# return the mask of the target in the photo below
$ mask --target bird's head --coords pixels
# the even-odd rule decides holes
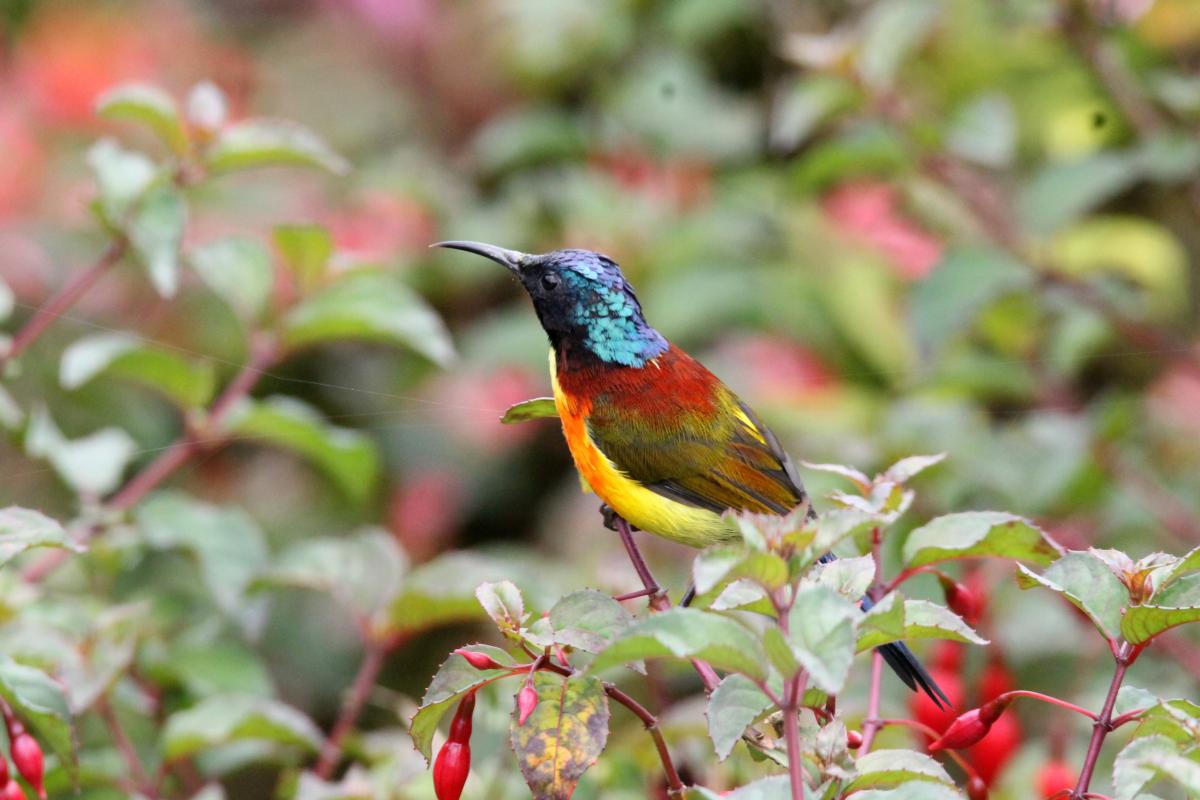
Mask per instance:
[[[543,328],[556,348],[581,346],[603,362],[639,368],[668,348],[666,340],[644,320],[640,304],[616,262],[597,252],[575,249],[558,250],[539,255],[522,253],[487,244],[467,241],[444,241],[433,246],[457,249],[483,256],[504,266],[518,278],[530,296]]]

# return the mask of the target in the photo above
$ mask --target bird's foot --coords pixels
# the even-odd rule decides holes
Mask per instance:
[[[615,510],[606,503],[602,503],[598,509],[602,516],[604,527],[615,532],[619,532],[617,520],[619,516]],[[640,529],[629,524],[630,531],[637,531]]]

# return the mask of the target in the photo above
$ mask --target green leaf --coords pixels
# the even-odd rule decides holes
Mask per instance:
[[[179,252],[186,224],[187,212],[183,197],[175,187],[165,182],[149,188],[136,205],[128,229],[129,240],[136,256],[146,270],[151,282],[160,295],[167,298],[173,297],[178,288]]]
[[[728,756],[747,728],[762,712],[772,705],[770,700],[755,683],[745,676],[736,673],[726,676],[712,693],[709,699],[706,712],[709,733],[719,760],[724,761]]]
[[[859,789],[895,787],[910,782],[931,782],[953,787],[954,783],[941,765],[930,756],[907,750],[877,750],[861,756],[855,762],[857,775],[845,788],[845,793],[850,794]]]
[[[565,596],[550,609],[549,618],[555,642],[591,653],[598,653],[634,623],[633,617],[621,604],[605,593],[594,590],[581,590]]]
[[[854,602],[863,597],[875,578],[875,563],[871,554],[852,558],[841,558],[819,565],[815,583],[830,588]]]
[[[1114,800],[1134,800],[1143,797],[1142,791],[1160,778],[1167,778],[1185,790],[1188,796],[1200,796],[1200,765],[1195,760],[1182,752],[1178,745],[1164,736],[1150,736],[1133,740],[1117,756],[1114,763],[1113,776],[1115,791]]]
[[[370,615],[387,609],[400,593],[409,560],[389,531],[370,527],[348,537],[308,539],[295,544],[271,560],[269,567],[252,581],[250,588],[254,590],[281,587],[301,588],[329,594],[350,609],[364,615]]]
[[[1060,594],[1085,613],[1108,639],[1115,641],[1120,634],[1122,626],[1122,610],[1130,603],[1128,591],[1101,559],[1089,552],[1069,551],[1044,571],[1042,575],[1038,575],[1022,565],[1018,565],[1018,582],[1021,588],[1044,587]]]
[[[119,86],[103,94],[97,101],[97,114],[108,119],[132,121],[148,127],[177,155],[184,154],[188,148],[188,138],[180,116],[179,109],[171,95],[156,86],[136,83]]]
[[[512,582],[506,580],[497,582],[486,582],[477,587],[475,594],[484,610],[503,633],[518,632],[528,618],[520,591]]]
[[[289,396],[273,396],[261,401],[245,400],[232,411],[226,423],[226,431],[231,434],[294,451],[308,460],[323,473],[349,498],[360,503],[368,499],[375,489],[379,470],[379,459],[373,441],[365,434],[331,425],[311,406]]]
[[[1132,644],[1136,645],[1148,642],[1163,632],[1177,626],[1200,621],[1200,607],[1176,608],[1141,605],[1128,608],[1120,621],[1120,630],[1123,637]]]
[[[452,622],[478,620],[481,616],[480,606],[474,591],[483,582],[501,580],[512,573],[511,565],[467,552],[453,552],[442,555],[411,571],[403,583],[400,594],[391,604],[388,610],[388,621],[395,631],[414,631]]]
[[[986,556],[1007,558],[1039,564],[1048,564],[1061,554],[1059,546],[1031,522],[1021,517],[1004,512],[974,511],[943,515],[910,532],[902,550],[906,567],[921,566],[951,559]]]
[[[105,222],[113,228],[122,228],[125,216],[136,200],[147,190],[157,177],[157,167],[150,159],[140,153],[124,149],[112,139],[101,139],[87,151],[87,161],[95,174],[99,197],[99,206]]]
[[[358,269],[345,275],[293,309],[284,320],[283,341],[288,348],[299,348],[329,341],[357,339],[405,346],[444,367],[454,359],[454,348],[443,322],[422,298],[392,275],[374,270]]]
[[[258,240],[248,237],[232,236],[219,239],[191,248],[187,255],[188,263],[206,285],[227,303],[240,319],[253,323],[259,319],[267,305],[273,288],[274,274],[269,252]]]
[[[318,136],[307,128],[296,123],[282,120],[252,119],[228,126],[220,132],[204,154],[206,167],[213,172],[226,172],[265,166],[305,166],[321,168],[336,174],[346,174],[350,168],[349,163],[334,151]]]
[[[639,659],[670,657],[685,659],[697,658],[709,662],[714,668],[743,673],[757,679],[765,679],[765,655],[761,644],[749,630],[732,619],[712,613],[688,608],[675,608],[644,619],[632,626],[596,657],[590,669],[593,673]]]
[[[237,616],[246,610],[245,593],[252,578],[267,563],[268,553],[264,535],[252,518],[240,509],[222,507],[201,502],[180,491],[157,491],[135,509],[135,521],[145,541],[153,548],[184,550],[196,559],[205,583],[215,603],[227,613]]]
[[[910,315],[918,343],[923,352],[939,353],[956,335],[967,329],[985,307],[1002,297],[1032,286],[1034,279],[1032,271],[1012,256],[997,248],[974,245],[948,248],[930,274],[915,285]]]
[[[221,745],[245,741],[266,742],[316,753],[322,745],[323,736],[315,724],[300,711],[277,700],[245,695],[215,695],[188,709],[171,714],[163,733],[163,748],[165,757],[171,760],[185,758]]]
[[[169,672],[171,679],[178,682],[193,696],[236,693],[268,697],[274,692],[271,678],[263,662],[257,654],[240,643],[219,641],[200,644],[176,646],[168,653],[164,662],[156,666]]]
[[[1018,127],[1012,103],[1002,93],[989,93],[975,99],[956,112],[946,133],[946,147],[961,157],[987,167],[1000,169],[1010,165],[1016,153]]]
[[[74,773],[76,761],[72,735],[72,717],[66,697],[60,685],[42,671],[6,658],[0,662],[0,695],[31,730],[37,739],[48,745],[53,753]]]
[[[137,450],[136,444],[126,432],[117,428],[106,428],[70,441],[61,432],[44,408],[36,408],[31,414],[25,434],[25,450],[32,457],[47,459],[65,483],[80,494],[99,496],[106,494],[117,486],[127,464]]]
[[[1056,232],[1105,201],[1128,188],[1137,180],[1141,171],[1136,159],[1128,153],[1101,152],[1069,162],[1050,162],[1037,173],[1029,184],[1021,189],[1016,198],[1016,212],[1022,228],[1035,235],[1043,236]]]
[[[963,796],[960,792],[950,787],[926,782],[911,782],[902,784],[893,789],[874,789],[858,792],[853,795],[853,800],[962,800]]]
[[[105,373],[136,381],[160,392],[185,410],[204,407],[212,397],[215,386],[215,373],[210,363],[189,361],[173,352],[149,345],[137,335],[121,332],[91,335],[75,341],[64,352],[60,363],[59,380],[64,389],[74,390]]]
[[[947,454],[943,452],[931,455],[919,455],[903,458],[893,464],[883,473],[882,479],[900,484],[904,484],[925,470],[945,460]]]
[[[32,548],[49,547],[79,551],[81,548],[69,541],[61,524],[37,511],[16,506],[9,506],[0,510],[0,566],[6,564],[18,555]]]
[[[535,419],[558,417],[554,399],[550,397],[541,397],[527,400],[509,407],[501,418],[502,424],[514,424]]]
[[[538,704],[523,725],[517,722],[515,710],[511,730],[511,743],[522,773],[534,797],[546,800],[568,800],[581,776],[596,760],[603,749],[608,736],[609,716],[608,700],[600,681],[586,676],[561,677],[542,672],[534,675],[534,686],[538,694]]]
[[[274,243],[280,254],[284,264],[292,273],[301,287],[306,291],[318,285],[325,274],[334,250],[334,242],[329,230],[322,226],[312,224],[278,225],[273,232]]]
[[[830,694],[839,693],[844,684],[855,652],[856,623],[860,613],[854,603],[827,586],[815,585],[800,588],[790,611],[787,638],[794,656],[808,672],[813,685]]]
[[[882,601],[865,615],[860,624],[857,651],[862,652],[893,641],[929,638],[942,639],[986,646],[989,642],[982,638],[956,614],[941,605],[923,600],[904,600],[902,604],[894,601],[886,604]]]
[[[1200,570],[1200,547],[1196,547],[1178,560],[1159,580],[1156,587],[1156,595],[1187,574]]]
[[[432,742],[438,723],[445,714],[462,696],[491,679],[504,674],[505,670],[476,670],[461,655],[451,654],[434,675],[425,693],[420,706],[410,722],[409,732],[416,748],[428,762],[432,755]],[[482,645],[472,645],[469,649],[487,654],[500,664],[510,665],[514,662],[509,655],[498,648]]]
[[[897,74],[906,58],[922,44],[939,15],[940,4],[935,0],[884,0],[873,6],[863,19],[862,39],[859,44],[858,71],[866,84],[876,90],[886,90],[896,82]]]
[[[772,553],[760,552],[735,545],[722,545],[705,550],[693,561],[693,577],[697,598],[703,606],[705,600],[714,598],[730,584],[738,580],[747,579],[769,590],[777,589],[788,580],[788,565],[783,559]]]

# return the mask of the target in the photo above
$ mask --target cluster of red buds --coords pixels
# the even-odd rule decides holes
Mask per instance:
[[[4,714],[9,740],[10,755],[18,773],[34,791],[40,800],[46,800],[47,795],[44,783],[44,759],[42,750],[36,739],[25,730],[24,726],[13,714],[9,708],[5,707]],[[19,783],[10,775],[7,761],[0,755],[0,800],[28,800],[25,792]]]

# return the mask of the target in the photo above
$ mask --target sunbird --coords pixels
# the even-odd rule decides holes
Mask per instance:
[[[433,246],[474,252],[511,270],[528,293],[551,345],[549,365],[555,403],[567,445],[581,477],[604,503],[634,527],[697,548],[738,539],[737,529],[724,515],[729,510],[784,515],[807,502],[806,490],[791,460],[775,436],[748,405],[700,363],[669,341],[646,321],[636,295],[615,260],[590,250],[566,249],[535,255],[471,241],[442,241]],[[951,703],[905,644],[897,641],[880,647],[882,657],[911,690],[920,687],[939,706]]]

